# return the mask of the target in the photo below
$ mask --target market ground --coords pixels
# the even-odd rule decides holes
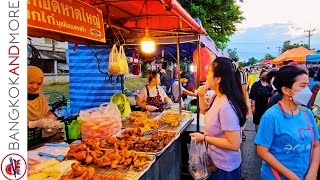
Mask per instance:
[[[246,131],[245,129],[246,140],[242,143],[241,147],[242,159],[242,172],[246,180],[260,180],[260,174],[261,160],[258,156],[256,152],[256,148],[253,142],[254,138],[256,134],[255,129],[255,127],[252,121],[252,115],[247,117],[249,118],[248,119],[246,123]]]

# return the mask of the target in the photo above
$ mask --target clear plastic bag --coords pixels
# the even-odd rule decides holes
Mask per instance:
[[[99,108],[94,108],[82,111],[80,111],[80,117],[82,125],[82,140],[91,138],[93,139],[97,138],[99,139],[104,138],[109,135],[113,135],[117,133],[121,130],[122,126],[121,119],[121,114],[116,104],[110,104],[109,103],[107,107],[102,106],[106,104],[102,104]]]
[[[120,46],[118,56],[118,60],[120,63],[120,67],[121,65],[120,73],[118,74],[129,74],[129,71],[127,59],[126,54],[125,56],[124,46],[122,46],[124,45]]]
[[[204,142],[198,143],[191,139],[190,145],[189,148],[189,171],[195,180],[200,180],[208,178],[210,175],[210,173],[208,169],[209,164],[208,163],[208,157],[205,144]]]
[[[121,66],[118,56],[119,58],[119,53],[116,45],[114,44],[109,54],[109,60],[108,73],[111,74],[119,74],[121,71]]]

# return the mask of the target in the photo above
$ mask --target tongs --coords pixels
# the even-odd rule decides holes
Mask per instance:
[[[147,137],[151,135],[152,133],[160,130],[166,127],[168,125],[166,124],[159,126],[158,128],[147,131],[142,134],[142,136],[147,136]]]

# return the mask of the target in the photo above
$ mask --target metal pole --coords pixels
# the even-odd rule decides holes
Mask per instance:
[[[124,75],[120,75],[121,77],[121,86],[122,94],[124,94]]]
[[[178,71],[178,81],[179,87],[178,85],[179,91],[179,98],[178,96],[179,100],[178,98],[179,106],[179,111],[180,115],[182,113],[182,109],[181,104],[182,103],[181,100],[181,88],[180,73],[180,46],[179,37],[177,37],[177,55]]]
[[[199,89],[200,83],[200,48],[201,48],[200,44],[200,40],[198,41],[197,42],[197,52],[198,50],[197,57],[197,86]],[[199,102],[199,98],[197,95],[197,132],[201,131],[200,130],[200,109]]]

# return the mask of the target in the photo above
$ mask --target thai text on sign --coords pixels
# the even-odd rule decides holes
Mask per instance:
[[[28,18],[28,27],[60,33],[79,37],[101,42],[105,42],[105,36],[103,22],[102,11],[92,6],[81,1],[75,0],[28,0],[28,8],[27,12]]]

